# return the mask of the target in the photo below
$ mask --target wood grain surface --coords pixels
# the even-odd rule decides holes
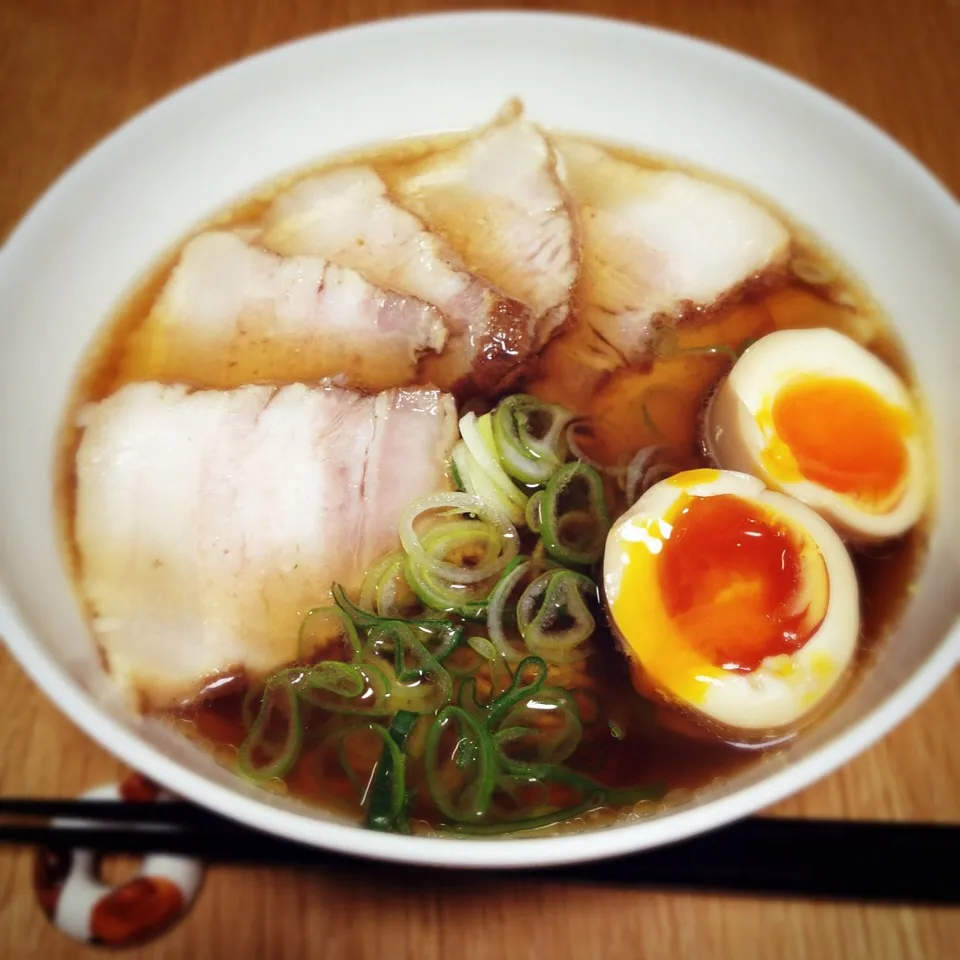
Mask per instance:
[[[484,877],[441,888],[427,881],[416,890],[392,885],[388,868],[364,884],[321,873],[213,868],[197,905],[179,929],[130,955],[143,958],[216,957],[442,958],[754,958],[960,958],[960,911],[844,905],[525,884],[502,877]],[[79,155],[126,118],[176,87],[241,56],[308,33],[384,16],[460,6],[411,0],[0,0],[0,236],[4,236],[41,192]],[[615,16],[688,32],[739,49],[811,81],[876,121],[921,158],[955,193],[960,193],[960,0],[597,0],[549,7]],[[883,817],[960,822],[960,676],[954,675],[921,710],[888,738],[838,773],[775,809],[784,814],[860,818]],[[0,795],[70,796],[119,774],[120,765],[71,726],[2,651],[0,662]],[[49,926],[33,899],[29,855],[0,850],[0,957],[76,957],[87,953]]]

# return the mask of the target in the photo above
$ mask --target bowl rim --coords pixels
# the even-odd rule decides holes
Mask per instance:
[[[651,831],[649,821],[558,837],[512,838],[507,842],[475,841],[375,833],[352,824],[314,818],[310,814],[281,809],[217,783],[166,756],[114,718],[73,680],[57,660],[32,639],[0,582],[0,628],[8,649],[37,686],[67,718],[112,754],[194,802],[257,829],[333,851],[371,859],[427,866],[485,869],[559,865],[601,859],[671,843],[726,824],[776,802],[824,777],[882,737],[918,706],[960,664],[960,617],[956,620],[929,657],[895,693],[849,727],[799,761],[753,784],[701,807],[679,810],[657,821],[658,830]],[[72,186],[83,168],[108,152],[116,141],[187,102],[201,86],[222,83],[260,61],[281,57],[294,48],[335,43],[344,36],[376,32],[417,30],[425,25],[490,21],[527,22],[581,30],[633,32],[657,43],[695,50],[705,61],[730,65],[807,102],[817,111],[830,113],[869,139],[935,200],[949,208],[960,239],[960,205],[941,182],[909,152],[876,125],[845,104],[779,68],[713,42],[668,30],[605,17],[573,14],[496,10],[413,15],[372,21],[306,36],[269,48],[216,69],[171,92],[133,116],[73,162],[25,213],[0,250],[0,280],[6,254]]]

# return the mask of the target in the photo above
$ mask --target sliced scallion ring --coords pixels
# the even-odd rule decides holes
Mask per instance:
[[[496,731],[503,719],[519,702],[538,693],[544,685],[547,675],[547,665],[541,657],[527,656],[519,663],[513,675],[510,686],[489,704],[486,722],[488,729]]]
[[[483,819],[489,809],[495,787],[498,770],[497,750],[493,738],[480,720],[460,707],[448,706],[439,713],[428,732],[425,756],[426,779],[433,801],[444,817],[453,822],[477,822]],[[445,732],[448,725],[455,725],[456,738],[452,750],[444,756],[441,752]]]
[[[286,672],[292,688],[299,698],[309,704],[337,714],[363,716],[385,716],[395,712],[397,708],[391,701],[390,682],[385,673],[375,665],[366,663],[344,663],[336,661],[323,661],[301,670],[293,668]]]
[[[459,643],[463,635],[463,628],[442,618],[421,617],[413,619],[378,616],[360,608],[350,601],[341,585],[334,583],[331,588],[331,594],[336,604],[358,629],[366,629],[398,623],[413,629],[435,659],[442,661]]]
[[[351,620],[336,606],[331,605],[309,609],[302,622],[298,635],[298,658],[306,658],[335,645],[338,641],[345,652],[352,658],[359,654],[361,646],[356,628]]]
[[[238,749],[237,758],[238,767],[243,775],[257,781],[282,777],[290,772],[299,756],[302,742],[302,730],[298,699],[290,684],[282,679],[270,679],[264,688],[258,712],[246,737]],[[272,738],[278,718],[282,733],[280,737]]]
[[[498,657],[498,652],[496,648],[489,639],[481,636],[473,636],[468,638],[467,643],[479,656],[488,661],[493,661]]]
[[[395,717],[384,740],[384,746],[376,768],[370,794],[366,820],[367,827],[376,830],[406,829],[404,813],[407,800],[406,790],[405,757],[404,747],[409,736],[419,718],[418,714],[402,710]]]
[[[406,557],[404,568],[405,580],[423,603],[432,609],[454,613],[472,619],[482,619],[485,614],[488,596],[495,582],[495,577],[473,584],[451,583],[427,569],[410,557]],[[473,565],[489,564],[500,554],[501,542],[499,534],[483,521],[460,519],[454,521],[442,522],[431,528],[421,539],[424,549],[438,559],[450,561],[453,556],[460,567],[469,559]]]
[[[610,523],[602,480],[596,470],[581,462],[573,462],[563,465],[551,478],[546,488],[540,511],[542,524],[541,537],[548,555],[560,563],[569,566],[586,566],[596,562],[601,558]],[[564,521],[564,513],[569,513],[570,517]]]
[[[388,621],[369,630],[366,654],[370,662],[374,663],[388,675],[391,704],[395,710],[404,710],[416,713],[434,713],[450,702],[453,694],[453,683],[449,674],[440,663],[417,638],[410,626],[400,621]]]
[[[479,467],[510,505],[512,509],[511,519],[515,522],[521,522],[527,496],[517,486],[501,465],[497,446],[490,422],[490,413],[478,419],[475,414],[469,413],[461,418],[459,425],[461,437]]]
[[[502,757],[509,759],[517,754],[530,759],[524,762],[548,764],[561,764],[575,752],[582,738],[582,727],[575,702],[564,690],[543,690],[512,708],[503,719],[494,737]]]
[[[453,452],[453,463],[461,480],[461,484],[465,492],[480,499],[490,507],[497,510],[512,523],[519,524],[523,523],[523,511],[515,504],[511,502],[502,488],[498,486],[484,470],[474,457],[462,439],[455,446]]]
[[[524,483],[541,485],[547,482],[552,474],[559,468],[566,456],[565,429],[573,417],[572,413],[559,405],[547,403],[527,394],[514,394],[503,399],[492,414],[492,432],[505,470],[511,477]]]
[[[422,605],[406,580],[404,571],[406,556],[401,549],[388,554],[372,567],[363,582],[358,603],[359,607],[380,617],[404,619],[414,619],[422,613]]]
[[[519,545],[516,527],[498,511],[490,507],[479,497],[458,493],[442,493],[416,500],[403,514],[400,524],[400,536],[401,542],[408,555],[425,570],[452,583],[474,584],[497,575],[518,553]],[[471,517],[486,524],[500,537],[500,549],[498,555],[489,561],[476,566],[464,567],[439,559],[428,551],[421,536],[416,530],[416,521],[423,515],[437,510],[445,510],[448,520],[452,514]]]
[[[541,517],[541,506],[543,495],[543,490],[538,490],[532,494],[528,501],[525,513],[526,524],[531,533],[540,534],[542,526]]]
[[[563,664],[583,659],[588,654],[583,645],[595,633],[596,623],[587,605],[586,597],[596,596],[596,586],[589,578],[570,570],[548,570],[531,583],[522,594],[517,607],[517,622],[526,645],[530,651],[550,663]]]
[[[487,604],[487,627],[490,639],[500,655],[509,662],[518,662],[527,654],[509,642],[505,629],[506,604],[510,595],[524,577],[534,568],[532,561],[524,560],[504,573],[491,593]]]

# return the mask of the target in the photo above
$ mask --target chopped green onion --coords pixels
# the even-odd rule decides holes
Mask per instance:
[[[365,679],[355,666],[337,661],[326,661],[317,664],[305,671],[302,676],[306,685],[313,689],[321,690],[332,693],[343,698],[352,698],[360,696],[363,692],[366,685]]]
[[[480,582],[498,574],[517,554],[519,550],[517,532],[513,524],[497,510],[489,506],[479,497],[456,493],[445,493],[423,498],[415,502],[405,511],[400,524],[400,539],[408,555],[425,570],[452,583],[471,584]],[[430,553],[415,528],[416,521],[423,515],[436,510],[443,510],[448,517],[457,515],[473,517],[479,522],[487,524],[500,539],[499,555],[489,561],[475,566],[466,567],[450,563]]]
[[[717,356],[724,355],[736,359],[738,355],[736,350],[727,344],[711,344],[680,347],[679,342],[679,335],[675,327],[671,325],[659,325],[654,329],[651,339],[651,346],[654,353],[658,358],[665,359],[676,356],[689,355],[696,355]]]
[[[315,607],[308,611],[301,624],[298,636],[298,657],[303,658],[313,655],[319,650],[327,649],[333,640],[340,640],[345,653],[351,658],[359,655],[361,646],[354,622],[336,606]]]
[[[407,620],[394,617],[381,617],[362,609],[350,601],[341,585],[335,583],[331,588],[331,593],[337,606],[358,628],[367,629],[397,623],[413,628],[430,644],[436,642],[436,646],[427,647],[437,661],[442,661],[459,643],[463,634],[463,628],[441,618],[420,618]]]
[[[374,830],[387,831],[405,827],[402,821],[407,799],[405,776],[405,744],[420,715],[409,711],[399,711],[393,720],[374,774],[366,818],[366,826]]]
[[[487,824],[453,824],[444,826],[443,831],[452,834],[483,836],[499,836],[545,828],[565,822],[597,808],[606,806],[603,795],[599,794],[591,797],[577,805],[561,809],[535,817],[520,818],[510,821]]]
[[[314,706],[339,714],[365,716],[384,716],[395,712],[396,708],[391,699],[391,684],[385,672],[373,664],[361,663],[344,663],[337,661],[322,661],[310,667],[302,669],[292,668],[286,672],[289,682],[299,698]]]
[[[606,537],[610,524],[601,476],[591,466],[578,462],[571,462],[560,468],[549,481],[541,505],[542,539],[547,553],[558,562],[566,565],[581,566],[593,564],[601,558]],[[571,517],[562,519],[568,511]]]
[[[498,449],[490,423],[490,413],[478,419],[474,413],[468,413],[462,417],[459,424],[461,437],[478,468],[496,488],[500,500],[505,506],[508,517],[515,523],[522,523],[527,497],[517,486],[504,470],[499,458]],[[473,470],[471,476],[477,471]]]
[[[492,480],[475,458],[462,439],[454,447],[452,459],[462,480],[463,489],[467,494],[477,497],[491,508],[496,510],[512,523],[521,524],[523,520],[523,511],[507,497],[506,493]]]
[[[518,664],[509,687],[489,704],[486,725],[489,730],[496,730],[503,719],[515,705],[525,698],[529,698],[540,691],[544,684],[547,676],[547,665],[540,657],[527,657]],[[531,678],[527,675],[531,670],[533,674]]]
[[[504,619],[507,600],[515,588],[530,571],[536,568],[532,561],[521,559],[521,562],[506,571],[490,594],[487,609],[487,628],[491,641],[501,656],[509,662],[517,662],[524,658],[525,652],[519,649],[509,642],[506,635]]]
[[[361,588],[358,606],[366,611],[385,618],[411,619],[422,613],[422,608],[415,593],[407,582],[404,571],[406,556],[403,551],[397,550],[387,555],[371,568],[364,580]]]
[[[457,706],[474,716],[485,720],[488,704],[480,702],[477,697],[476,678],[471,676],[461,680],[457,694]]]
[[[496,782],[498,764],[496,747],[492,736],[478,719],[462,708],[455,706],[446,706],[435,719],[427,735],[425,762],[426,779],[433,801],[444,817],[456,822],[475,822],[483,818],[489,809]],[[456,725],[457,736],[454,748],[441,758],[442,739],[449,724]]]
[[[650,444],[640,449],[631,460],[627,468],[625,487],[625,493],[628,503],[633,503],[650,487],[660,480],[680,471],[680,468],[660,459],[665,456],[675,456],[683,462],[689,457],[680,447],[662,444]]]
[[[484,616],[488,595],[494,584],[490,581],[471,584],[450,583],[407,556],[405,564],[406,580],[423,603],[434,609],[457,613],[467,618],[478,619]],[[421,539],[422,546],[433,556],[448,562],[452,555],[459,556],[461,563],[471,556],[476,564],[488,563],[500,554],[501,542],[499,536],[489,525],[477,520],[457,520],[441,523],[430,529]]]
[[[526,394],[515,394],[502,399],[492,416],[493,435],[505,472],[522,483],[541,485],[547,482],[552,474],[559,468],[566,456],[565,439],[565,428],[573,417],[572,413],[559,405],[546,403]]]
[[[499,655],[496,648],[489,639],[481,636],[472,636],[467,639],[468,645],[481,657],[485,660],[490,661],[496,660]]]
[[[531,780],[560,784],[580,792],[586,796],[598,796],[603,798],[605,804],[616,805],[635,802],[636,799],[652,799],[662,794],[662,787],[658,785],[640,788],[636,790],[610,790],[598,781],[560,764],[522,762],[509,759],[501,754],[500,759],[504,770],[512,777],[526,777]]]
[[[453,482],[455,489],[459,492],[468,492],[465,485],[458,466],[455,459],[452,459],[450,465],[450,469]]]
[[[525,513],[525,519],[527,527],[535,534],[539,534],[542,528],[541,515],[541,505],[543,497],[543,491],[538,490],[529,498]]]
[[[251,779],[259,781],[284,776],[292,769],[299,755],[302,742],[302,732],[298,699],[290,685],[282,680],[270,680],[264,688],[259,711],[247,735],[238,750],[237,761],[241,773]],[[277,717],[281,719],[283,734],[278,743],[269,741]],[[261,755],[267,755],[265,760],[257,759]]]
[[[582,738],[582,727],[576,703],[565,690],[542,691],[517,704],[502,719],[494,738],[502,757],[509,758],[513,750],[512,759],[519,760],[518,752],[527,758],[528,762],[538,764],[562,764],[575,752]]]
[[[664,794],[664,788],[660,783],[632,790],[609,791],[594,783],[597,789],[579,804],[561,809],[535,817],[521,818],[505,822],[485,824],[469,824],[465,823],[444,825],[443,832],[453,834],[481,836],[500,836],[550,827],[567,821],[601,807],[616,806],[625,806],[643,800],[658,801]],[[593,783],[587,778],[581,778],[584,786]]]
[[[523,593],[517,606],[517,622],[528,649],[550,663],[561,664],[583,659],[587,654],[582,645],[594,634],[596,623],[585,602],[587,596],[596,596],[596,585],[588,578],[573,571],[561,569],[547,571],[532,582]]]
[[[387,621],[369,631],[367,652],[388,674],[392,673],[390,688],[391,702],[397,710],[406,710],[418,713],[434,713],[450,701],[454,692],[451,676],[419,640],[408,625],[400,621]],[[388,666],[384,657],[392,660],[392,668]]]
[[[428,608],[449,613],[455,613],[468,619],[481,619],[485,616],[489,586],[484,584],[476,585],[447,584],[417,564],[409,556],[406,561],[406,578],[417,596]]]
[[[375,615],[380,615],[377,606],[377,596],[380,583],[397,560],[403,557],[402,551],[394,551],[385,555],[369,569],[362,583],[359,596],[358,606],[364,610]]]

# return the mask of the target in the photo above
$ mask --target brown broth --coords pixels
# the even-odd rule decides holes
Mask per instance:
[[[704,462],[699,447],[700,418],[705,401],[730,364],[724,357],[683,354],[623,367],[598,338],[575,322],[549,344],[520,387],[545,399],[555,401],[590,418],[595,436],[583,444],[590,456],[607,465],[624,464],[640,448],[652,443],[670,443],[686,450],[691,466]],[[603,710],[592,723],[584,719],[584,740],[568,764],[612,787],[633,787],[657,781],[673,792],[698,789],[729,776],[758,759],[758,752],[705,734],[673,710],[641,700],[631,684],[626,662],[609,635],[600,629],[596,652],[584,665],[566,673],[578,676],[575,686],[602,693]],[[679,347],[724,345],[732,348],[777,329],[828,326],[842,331],[868,347],[913,386],[913,375],[903,349],[870,300],[817,245],[795,229],[792,261],[796,268],[745,287],[707,311],[688,313],[679,325]],[[854,683],[902,611],[926,544],[926,522],[904,537],[854,557],[862,593],[862,631],[859,658],[847,685]],[[150,369],[125,362],[132,342],[175,263],[176,252],[161,262],[129,299],[95,345],[78,384],[67,422],[72,425],[78,405],[107,396],[126,381],[150,377]],[[336,763],[322,762],[327,746],[315,734],[341,722],[312,707],[307,714],[307,742],[298,762],[283,784],[272,780],[268,786],[355,820],[363,816],[359,795]],[[228,765],[235,765],[237,748],[244,738],[243,701],[255,679],[239,676],[167,715],[174,726]],[[64,539],[74,572],[77,568],[73,531],[76,430],[65,428],[58,484]],[[450,144],[452,137],[398,144],[324,164],[362,158],[384,172]],[[212,222],[223,227],[255,223],[274,193],[291,182],[289,178],[266,187]],[[423,799],[422,763],[410,762],[410,777],[418,797],[411,811],[413,832],[429,832],[438,815]],[[649,166],[672,166],[659,160],[605,144],[623,159]],[[350,748],[358,764],[372,768],[378,751],[359,742]],[[427,723],[421,719],[411,738],[414,749]],[[605,811],[588,822],[610,822],[617,812]]]

